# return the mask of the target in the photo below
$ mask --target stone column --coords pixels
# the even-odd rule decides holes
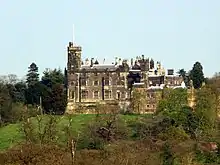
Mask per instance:
[[[123,74],[124,78],[124,82],[125,84],[124,85],[126,90],[127,88],[127,73],[125,73]]]
[[[68,86],[67,93],[67,97],[69,101],[70,98],[70,91]]]

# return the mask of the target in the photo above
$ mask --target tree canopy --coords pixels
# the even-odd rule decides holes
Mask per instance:
[[[205,82],[204,74],[203,72],[203,68],[200,62],[196,62],[193,66],[192,71],[191,69],[190,74],[189,76],[192,81],[193,81],[193,85],[195,89],[201,88],[203,83]]]
[[[27,104],[38,105],[40,104],[40,84],[39,79],[38,68],[36,64],[35,63],[31,63],[31,65],[27,68],[29,69],[27,74],[26,77],[27,77],[26,79],[27,87],[28,87],[25,94],[26,98],[26,102]]]
[[[65,87],[65,76],[60,69],[56,69],[52,70],[48,70],[44,71],[44,76],[43,74],[41,82],[42,84],[41,88],[42,90],[42,105],[45,112],[47,113],[51,112],[57,114],[61,114],[65,112],[66,105],[67,103],[67,99]]]

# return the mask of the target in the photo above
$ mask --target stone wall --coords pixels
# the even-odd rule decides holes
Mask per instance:
[[[67,109],[66,112],[68,114],[102,114],[115,113],[119,113],[121,109],[123,106],[123,104],[120,106],[119,102],[115,101],[102,101],[98,102],[93,102],[75,103],[68,103]]]

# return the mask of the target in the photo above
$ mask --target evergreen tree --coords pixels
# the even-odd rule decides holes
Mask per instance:
[[[51,93],[52,98],[51,103],[53,112],[56,114],[63,114],[65,112],[67,101],[65,93],[63,84],[57,84],[53,85]]]
[[[42,73],[45,75],[42,76],[42,80],[41,82],[45,85],[50,88],[53,88],[51,87],[55,84],[64,84],[65,79],[64,77],[64,73],[63,75],[62,70],[58,69],[50,70],[48,69]]]
[[[36,85],[39,81],[38,67],[37,66],[35,63],[33,63],[28,67],[29,71],[28,69],[28,74],[26,75],[27,77],[26,82],[29,88],[30,87]]]
[[[64,86],[66,90],[67,93],[68,83],[68,73],[66,67],[64,70]]]
[[[189,75],[191,80],[193,81],[193,85],[195,89],[201,88],[203,83],[204,83],[205,79],[204,77],[203,68],[201,64],[202,63],[196,62],[193,67],[191,71],[190,70],[190,75]]]
[[[188,73],[183,69],[181,69],[176,73],[180,74],[178,75],[182,77],[184,82],[187,87],[189,87],[189,80],[190,82],[188,74],[190,73],[186,74]]]
[[[55,69],[53,70],[46,70],[43,75],[41,83],[42,83],[42,105],[45,112],[49,113],[60,114],[64,113],[66,107],[67,99],[67,94],[65,88],[65,77],[61,70],[59,69]]]
[[[26,103],[29,104],[35,105],[40,103],[40,88],[39,79],[38,68],[36,64],[34,63],[32,63],[29,67],[28,74],[26,75],[27,77],[26,81],[27,85],[28,88],[27,88],[25,96],[26,96]]]

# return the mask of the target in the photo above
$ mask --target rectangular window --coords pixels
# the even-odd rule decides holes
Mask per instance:
[[[123,85],[124,87],[125,83],[125,77],[123,76],[119,79],[121,79],[121,85]]]
[[[75,95],[74,97],[75,92],[73,90],[71,93],[71,99],[74,99]]]
[[[122,92],[121,93],[121,98],[124,99],[125,97],[125,93],[127,92],[124,91]]]
[[[121,97],[121,92],[117,92],[117,99],[119,100]]]
[[[98,91],[94,91],[94,99],[98,99],[99,97],[99,92]]]
[[[117,81],[117,85],[121,85],[121,82],[119,78]]]
[[[97,80],[95,81],[94,81],[93,85],[96,86],[97,86],[99,85],[99,81]]]
[[[125,99],[129,98],[128,97],[128,93],[126,91],[125,93]]]
[[[107,99],[111,98],[111,91],[109,90],[105,90],[104,95],[105,93],[105,99]]]
[[[104,84],[105,86],[109,86],[110,84],[109,78],[105,78],[104,80]]]
[[[120,77],[117,81],[117,85],[125,85],[124,81],[124,77]]]
[[[87,84],[87,83],[86,79],[81,79],[81,86],[86,86]]]
[[[88,91],[84,90],[83,89],[81,95],[82,93],[82,99],[87,99],[88,97]]]

